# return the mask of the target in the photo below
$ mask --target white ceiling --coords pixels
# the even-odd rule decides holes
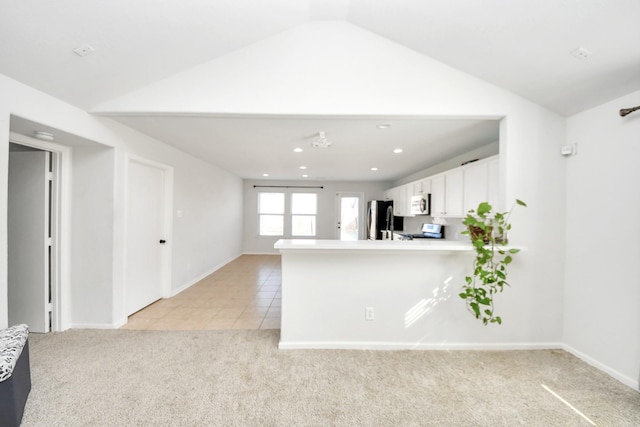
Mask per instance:
[[[263,179],[263,173],[269,174],[269,179],[297,179],[347,181],[392,181],[499,140],[499,121],[483,120],[429,120],[417,118],[327,118],[221,117],[121,116],[118,120],[156,138],[179,142],[183,149],[212,164],[218,164],[244,178]],[[312,143],[317,140],[320,130],[333,145],[328,148],[313,148]],[[379,129],[378,124],[391,124],[389,128]],[[403,153],[393,154],[395,148],[403,148]],[[303,148],[301,153],[294,152],[293,148]]]
[[[542,0],[529,2],[502,0],[458,0],[454,1],[416,0],[178,0],[56,0],[0,1],[0,73],[87,110],[108,101],[313,20],[343,20],[523,96],[562,115],[572,115],[640,88],[640,0]],[[332,165],[316,163],[310,176],[337,179],[372,179],[370,166],[385,168],[376,179],[393,179],[457,154],[460,150],[486,143],[490,132],[497,136],[496,123],[475,124],[481,132],[477,138],[463,138],[472,122],[446,123],[410,118],[308,118],[297,120],[273,117],[119,117],[120,121],[245,177],[256,177],[269,170],[269,165],[281,164],[281,178],[297,178],[299,171],[283,174],[296,168],[303,155],[272,157],[276,146],[287,152],[295,136],[299,143],[321,129],[337,142],[331,152],[343,150],[343,144],[360,149],[332,158]],[[87,43],[96,51],[82,59],[73,53],[73,49]],[[594,53],[588,59],[578,60],[569,53],[580,46]],[[388,155],[388,148],[395,145],[402,140],[403,157]],[[373,125],[381,121],[393,121],[391,132],[382,132]],[[221,143],[215,146],[204,136],[214,128]],[[444,137],[443,124],[455,138]]]

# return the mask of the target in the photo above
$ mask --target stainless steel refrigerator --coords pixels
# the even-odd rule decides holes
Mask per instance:
[[[393,213],[393,201],[384,201],[374,200],[367,203],[367,240],[383,240],[383,231],[388,230],[394,230],[401,231],[403,227],[403,218],[394,216]]]

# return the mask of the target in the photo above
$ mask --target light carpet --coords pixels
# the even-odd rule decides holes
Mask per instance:
[[[32,387],[23,418],[23,426],[513,426],[586,426],[593,425],[542,386],[547,387],[599,426],[640,426],[640,394],[565,352],[553,350],[523,351],[366,351],[352,350],[278,350],[279,330],[182,331],[71,330],[64,332],[30,336]]]

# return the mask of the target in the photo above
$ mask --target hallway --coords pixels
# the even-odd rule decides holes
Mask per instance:
[[[280,255],[242,255],[236,259],[172,298],[160,300],[131,315],[122,329],[151,330],[209,330],[232,329],[280,329],[281,283]]]

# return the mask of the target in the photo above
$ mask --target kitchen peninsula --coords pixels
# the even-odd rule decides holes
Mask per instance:
[[[280,349],[303,348],[399,349],[406,348],[494,348],[504,333],[513,333],[510,326],[502,325],[500,330],[486,328],[469,314],[458,294],[467,274],[471,272],[474,253],[470,242],[434,240],[406,241],[388,240],[362,241],[312,240],[279,240],[275,245],[282,257],[282,304]]]

